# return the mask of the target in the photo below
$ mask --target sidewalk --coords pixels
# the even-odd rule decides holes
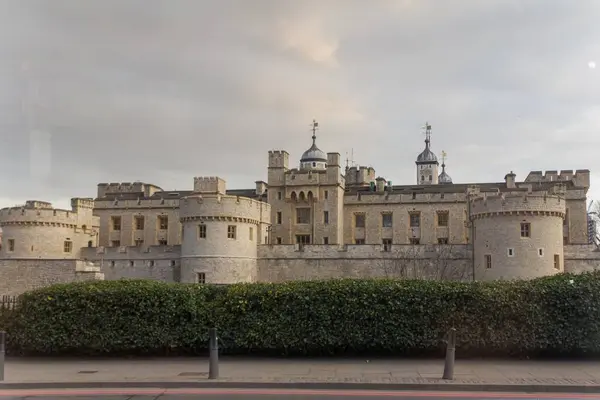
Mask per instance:
[[[476,390],[485,390],[487,385],[513,387],[519,390],[532,390],[547,387],[565,386],[573,389],[600,392],[600,361],[521,361],[499,360],[457,360],[455,368],[455,381],[442,381],[444,360],[374,359],[277,359],[221,358],[220,363],[220,375],[218,380],[208,380],[208,358],[189,358],[84,360],[32,359],[6,359],[5,379],[0,388],[59,386],[95,387],[102,386],[151,386],[159,383],[170,387],[233,383],[243,386],[254,385],[270,386],[285,384],[349,384],[387,386],[404,385],[408,388],[421,388],[434,391],[436,385],[443,385],[446,390],[457,385],[464,387],[471,386]]]

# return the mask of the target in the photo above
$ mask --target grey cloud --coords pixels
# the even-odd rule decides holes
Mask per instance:
[[[397,183],[414,182],[414,159],[423,146],[420,128],[427,119],[434,125],[433,145],[435,152],[448,151],[448,170],[457,182],[500,180],[509,169],[523,175],[532,169],[585,168],[596,170],[597,156],[588,144],[597,140],[600,69],[588,69],[588,61],[600,59],[600,3],[593,0],[486,0],[383,0],[365,5],[364,0],[316,1],[292,1],[110,0],[87,2],[76,0],[8,0],[0,11],[0,113],[3,198],[7,201],[29,197],[60,199],[78,195],[93,195],[97,181],[147,180],[168,188],[188,188],[194,175],[223,175],[233,187],[251,187],[256,179],[266,179],[267,149],[288,149],[294,163],[310,142],[309,123],[312,118],[320,120],[319,144],[325,151],[354,152],[354,158]],[[51,169],[45,179],[31,177],[29,131],[36,129],[51,135]],[[24,100],[31,117],[27,120],[21,107]]]

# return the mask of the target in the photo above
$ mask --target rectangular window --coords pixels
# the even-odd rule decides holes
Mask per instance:
[[[486,269],[491,269],[492,267],[492,256],[490,254],[487,254],[484,256],[485,260],[485,265]]]
[[[327,237],[323,237],[323,243],[324,245],[328,245],[329,243],[329,238]]]
[[[236,239],[236,226],[234,225],[229,225],[227,231],[227,235],[228,239]]]
[[[354,241],[356,245],[364,245],[365,243],[365,239],[356,239],[356,237]]]
[[[207,237],[207,226],[204,224],[200,224],[198,227],[198,237],[204,239]]]
[[[280,211],[279,210],[276,214],[276,223],[280,225],[281,223],[282,225],[282,212]]]
[[[554,257],[554,268],[558,270],[560,270],[561,266],[560,265],[560,256],[559,254],[555,254]]]
[[[64,241],[64,252],[67,253],[71,253],[72,251],[72,245],[73,245],[72,241],[68,240]]]
[[[167,240],[159,240],[158,243],[158,245],[163,246],[167,246]]]
[[[144,241],[142,239],[138,239],[136,240],[135,241],[135,245],[139,247],[143,245]]]
[[[542,248],[539,248],[538,250],[538,254],[541,258],[544,254],[544,252]]]
[[[393,225],[393,215],[390,213],[382,213],[382,227],[392,227]]]
[[[135,222],[135,229],[138,230],[144,230],[144,223],[145,221],[144,216],[135,216],[134,220]]]
[[[329,224],[329,213],[328,211],[324,211],[323,214],[323,223],[325,224]]]
[[[328,199],[328,190],[325,190],[324,193],[324,199]]]
[[[111,218],[113,231],[120,231],[121,229],[121,217],[119,216],[114,216],[112,217]]]
[[[420,213],[410,213],[410,227],[420,227]]]
[[[415,200],[416,198],[416,194],[414,191],[412,194],[412,199]],[[420,177],[422,178],[422,181],[424,181],[424,176]]]
[[[448,238],[438,238],[438,244],[448,244]]]
[[[310,222],[310,208],[297,208],[296,211],[296,223],[299,224],[309,224]]]
[[[15,248],[15,240],[13,239],[8,239],[8,251],[13,252],[14,252]]]
[[[158,215],[158,220],[159,230],[167,230],[169,221],[168,216],[164,215],[160,215],[159,217]]]
[[[254,234],[253,227],[249,227],[249,240],[252,241],[254,240]]]
[[[391,251],[392,243],[392,239],[388,238],[384,238],[383,240],[382,238],[383,250],[384,251],[388,252]]]
[[[206,274],[202,272],[201,273],[197,273],[196,282],[196,283],[201,284],[205,284],[206,282]]]
[[[445,198],[445,194],[443,193],[441,193],[440,196],[441,199],[444,199]]]
[[[120,247],[120,241],[118,240],[114,240],[111,242],[111,246],[114,247]]]
[[[449,218],[449,212],[447,211],[440,211],[438,212],[437,213],[437,222],[439,227],[446,227],[448,226]]]
[[[283,244],[282,243],[282,239],[281,237],[277,237],[276,239],[276,243],[279,245]]]
[[[507,254],[509,257],[513,257],[514,255],[514,249],[512,248],[508,248],[507,250]]]
[[[296,243],[299,244],[310,244],[310,235],[296,235]]]
[[[277,191],[277,196],[278,200],[282,200],[282,193],[280,190],[278,193]]]
[[[409,241],[410,244],[415,245],[419,245],[420,243],[420,238],[410,238]]]
[[[521,223],[521,237],[525,238],[529,238],[530,236],[530,223]]]
[[[361,213],[354,215],[354,220],[355,224],[354,224],[356,228],[364,228],[365,226],[365,214]]]

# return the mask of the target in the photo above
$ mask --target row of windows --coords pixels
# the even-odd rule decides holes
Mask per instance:
[[[157,229],[162,230],[168,230],[169,220],[168,216],[164,215],[159,215],[157,218]],[[145,216],[134,216],[133,226],[135,230],[145,230]],[[111,227],[113,231],[120,231],[122,227],[122,216],[111,216]]]
[[[283,193],[280,191],[278,191],[277,194],[277,198],[278,200],[282,200],[283,196]],[[324,199],[328,199],[328,190],[324,190],[323,195]]]
[[[311,208],[296,208],[296,224],[310,224],[311,220]],[[449,223],[449,211],[438,211],[436,214],[436,218],[437,226],[443,227],[447,227]],[[393,213],[389,212],[383,212],[381,215],[381,227],[393,227]],[[364,228],[366,224],[366,214],[362,213],[356,213],[354,216],[354,227],[359,228]],[[420,213],[416,212],[409,213],[411,227],[420,227],[421,223]],[[322,218],[322,224],[330,224],[329,211],[323,211]],[[281,211],[276,212],[276,224],[282,224],[283,220],[283,215]]]
[[[154,267],[156,264],[154,260],[150,260],[149,262],[148,260],[146,265],[150,267]],[[131,260],[127,263],[130,267],[134,267],[136,265],[135,261]],[[172,267],[176,266],[176,261],[170,259],[169,264]],[[110,261],[109,265],[112,267],[115,267],[116,263],[116,261],[112,260],[114,261]]]
[[[488,254],[484,255],[484,264],[486,268],[487,269],[491,269],[493,265],[492,264],[492,256],[491,254]],[[560,270],[561,266],[560,265],[560,255],[558,254],[554,254],[553,260],[555,269]],[[510,248],[506,250],[509,257],[513,257],[515,253],[514,249]],[[542,257],[544,253],[543,249],[538,249],[538,254],[541,258]]]
[[[73,249],[73,245],[72,240],[68,239],[63,242],[63,252],[66,253],[71,253]],[[8,239],[7,242],[7,251],[10,252],[14,252],[15,250],[15,239]],[[90,241],[88,244],[89,247],[91,247],[92,242]],[[31,248],[32,252],[33,250],[33,245]]]

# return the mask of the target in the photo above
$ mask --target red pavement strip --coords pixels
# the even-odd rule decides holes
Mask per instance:
[[[132,389],[54,389],[46,390],[42,389],[28,390],[0,390],[0,398],[5,397],[57,396],[121,396],[144,395],[156,396],[168,394],[191,395],[303,395],[358,397],[362,396],[377,397],[411,397],[486,398],[508,398],[521,399],[542,398],[547,399],[562,398],[599,399],[600,395],[596,394],[539,393],[501,393],[479,392],[442,392],[438,391],[432,392],[411,391],[357,390],[318,390],[296,389],[204,389],[191,388],[181,389],[130,388]]]

